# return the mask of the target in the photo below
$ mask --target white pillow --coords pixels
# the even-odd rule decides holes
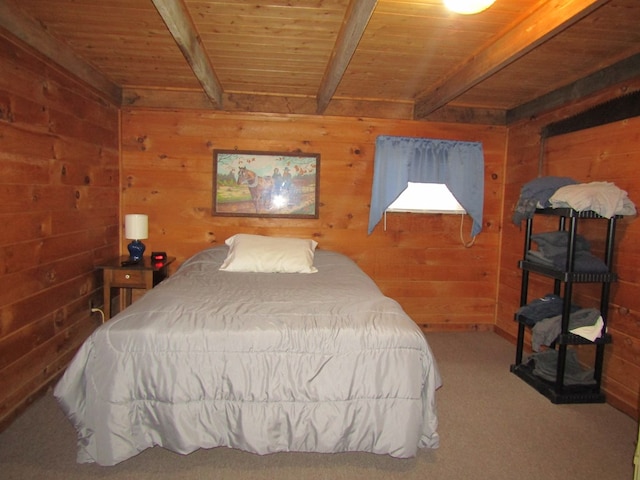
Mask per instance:
[[[224,241],[230,248],[227,256],[219,270],[225,271],[244,272],[289,273],[314,273],[318,270],[313,266],[314,254],[317,242],[312,240],[244,234],[237,234]]]

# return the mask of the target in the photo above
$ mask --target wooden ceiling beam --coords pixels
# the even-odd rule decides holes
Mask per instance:
[[[47,32],[46,27],[21,11],[13,0],[2,0],[0,4],[0,26],[11,34],[27,44],[58,65],[105,96],[111,103],[120,106],[122,93],[120,87],[108,79],[91,65],[77,57],[70,47],[59,41]]]
[[[517,60],[560,32],[567,28],[608,2],[610,0],[549,0],[513,28],[471,57],[445,77],[416,96],[414,119],[421,119],[453,100],[498,71]]]
[[[201,85],[210,101],[218,108],[222,108],[222,88],[216,74],[203,45],[194,23],[189,14],[182,0],[152,0],[153,3]]]
[[[328,64],[325,70],[317,95],[317,113],[321,115],[325,111],[339,84],[354,53],[377,4],[377,0],[351,0],[346,11],[345,16]]]
[[[635,54],[628,58],[595,73],[540,97],[532,101],[510,110],[506,113],[506,121],[508,125],[520,120],[532,118],[540,114],[565,105],[569,103],[591,95],[608,87],[640,77],[640,54]]]

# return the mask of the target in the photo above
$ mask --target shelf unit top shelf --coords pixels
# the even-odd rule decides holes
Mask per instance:
[[[550,215],[562,217],[588,218],[597,219],[602,219],[609,220],[609,218],[603,216],[593,211],[577,211],[573,209],[569,208],[539,208],[535,210],[536,214],[546,215]],[[623,215],[616,215],[612,218],[621,218]]]

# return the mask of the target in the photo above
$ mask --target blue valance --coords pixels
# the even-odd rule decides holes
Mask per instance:
[[[381,219],[384,212],[389,206],[407,187],[409,181],[419,183],[444,183],[456,199],[471,217],[473,221],[471,235],[476,236],[482,228],[484,193],[484,157],[481,143],[407,137],[379,136],[376,141],[374,171],[368,233],[370,234]]]

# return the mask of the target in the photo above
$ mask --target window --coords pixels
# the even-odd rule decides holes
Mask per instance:
[[[461,214],[467,213],[466,211],[455,198],[449,189],[445,184],[435,183],[421,183],[409,182],[407,187],[400,195],[386,210],[386,212],[403,212],[426,213]]]
[[[475,238],[482,229],[484,190],[484,157],[481,143],[407,137],[379,136],[376,140],[376,148],[374,160],[374,170],[369,218],[368,234],[371,234],[384,215],[405,190],[414,190],[409,183],[445,185],[462,207],[456,206],[457,212],[466,212],[473,220],[471,236]],[[390,211],[421,211],[440,212],[444,209],[439,201],[427,211],[410,203],[401,207],[394,205]],[[428,199],[433,197],[432,193],[427,194],[421,193],[418,197]]]

